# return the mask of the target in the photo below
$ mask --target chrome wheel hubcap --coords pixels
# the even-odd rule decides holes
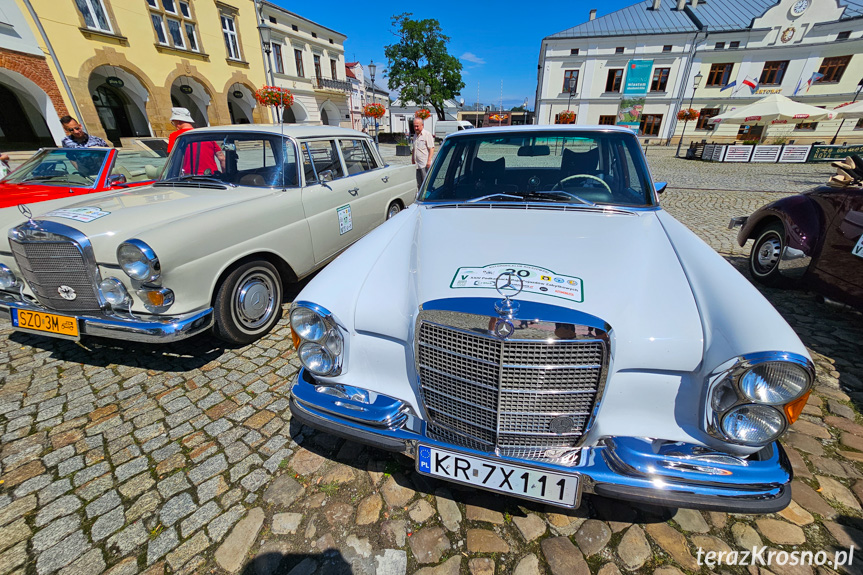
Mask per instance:
[[[778,263],[780,259],[782,246],[780,240],[774,236],[765,240],[759,248],[756,254],[756,263],[759,271],[763,273],[769,273]]]
[[[390,207],[389,212],[387,217],[388,219],[393,217],[399,213],[400,209],[399,205],[394,205]]]
[[[256,329],[266,324],[271,317],[276,304],[274,297],[276,290],[272,278],[262,273],[256,272],[247,277],[240,285],[236,293],[235,304],[235,309],[237,313],[237,318],[245,329]]]

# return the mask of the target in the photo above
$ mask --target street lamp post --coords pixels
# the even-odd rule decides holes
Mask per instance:
[[[684,127],[681,134],[676,153],[676,157],[679,157],[680,150],[682,145],[683,138],[685,134],[686,127],[688,123],[688,110],[691,109],[694,98],[695,91],[698,89],[702,80],[703,76],[700,71],[699,71],[693,79],[693,90],[687,110],[687,118],[684,122]]]
[[[863,89],[863,78],[858,82],[858,87],[855,94],[854,98],[851,103],[853,104],[858,98],[860,94]],[[843,118],[834,136],[831,141],[831,145],[834,145],[838,137],[839,133],[841,129],[844,124],[845,118]]]
[[[375,91],[375,82],[376,66],[371,59],[369,66],[369,70],[371,79],[372,96],[372,100],[374,103]],[[379,147],[378,136],[378,118],[376,117],[374,118],[375,132],[375,141],[376,147]]]
[[[271,54],[272,50],[271,44],[272,40],[272,30],[262,19],[260,23],[257,27],[261,39],[262,45],[267,57],[270,85],[275,86]],[[274,116],[278,113],[275,108],[272,112]],[[283,122],[283,118],[278,118],[279,123]]]

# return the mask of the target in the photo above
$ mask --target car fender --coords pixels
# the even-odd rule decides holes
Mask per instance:
[[[780,199],[756,210],[747,220],[738,234],[737,240],[739,245],[743,246],[748,239],[756,239],[758,234],[763,227],[773,221],[779,221],[783,224],[785,231],[785,245],[794,249],[802,251],[805,255],[813,257],[823,226],[822,210],[818,204],[807,195],[801,194]]]

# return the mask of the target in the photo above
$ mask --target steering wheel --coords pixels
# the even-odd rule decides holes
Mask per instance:
[[[599,182],[608,190],[609,194],[613,193],[607,183],[599,177],[588,174],[576,174],[564,178],[557,183],[551,190],[562,190],[564,184],[571,180],[581,178],[585,178],[595,180]]]
[[[66,175],[78,176],[85,180],[84,181],[88,183],[92,183],[96,181],[95,177],[92,175],[86,174],[79,171],[76,171]]]

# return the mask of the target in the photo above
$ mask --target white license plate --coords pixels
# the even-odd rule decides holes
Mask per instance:
[[[852,254],[859,257],[863,257],[863,236],[862,234],[855,246],[852,250]]]
[[[542,471],[524,466],[514,465],[421,445],[418,447],[417,466],[418,472],[447,480],[561,506],[575,508],[578,504],[579,477],[575,475]]]

